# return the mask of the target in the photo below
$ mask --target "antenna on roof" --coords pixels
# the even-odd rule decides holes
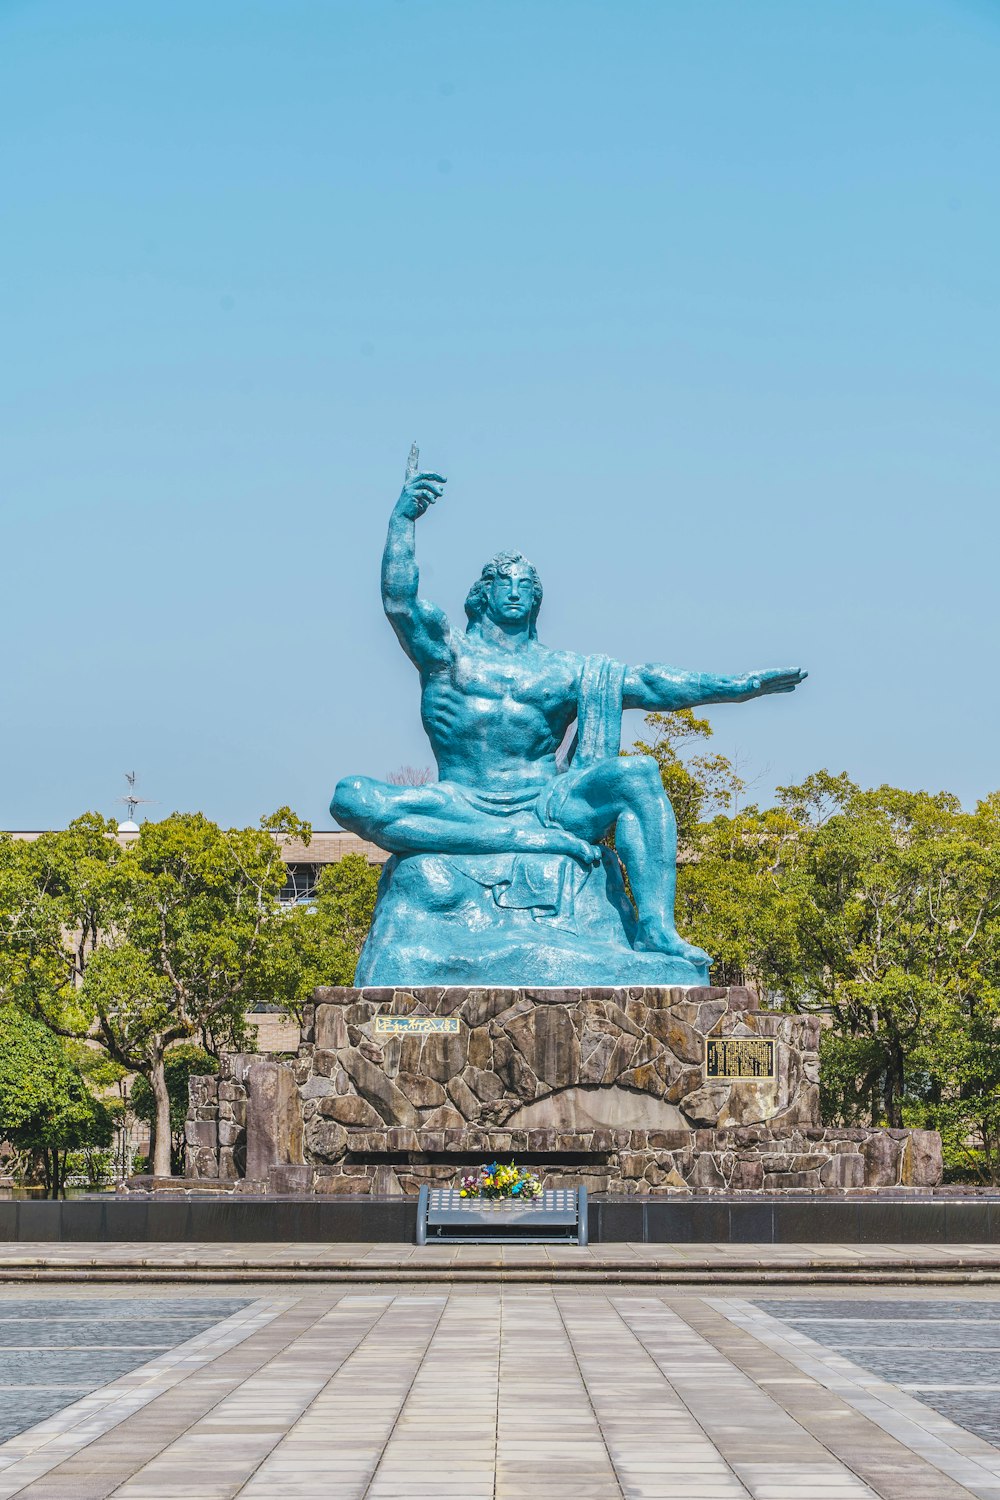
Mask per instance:
[[[136,791],[137,774],[134,770],[124,773],[129,789],[128,793],[117,798],[117,802],[126,804],[128,811],[127,821],[121,822],[118,827],[118,832],[138,832],[138,826],[134,820],[134,814],[139,805],[152,805],[154,799],[149,799],[138,795]]]

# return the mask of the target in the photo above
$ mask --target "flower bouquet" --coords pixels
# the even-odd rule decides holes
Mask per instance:
[[[514,1164],[502,1165],[495,1161],[461,1177],[461,1198],[495,1201],[508,1199],[514,1203],[525,1203],[541,1193],[542,1187],[537,1177],[528,1168],[517,1168]]]

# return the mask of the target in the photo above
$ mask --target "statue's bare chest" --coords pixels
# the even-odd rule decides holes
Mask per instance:
[[[563,654],[538,648],[509,652],[475,648],[455,652],[450,675],[452,687],[464,696],[482,699],[500,700],[536,709],[547,715],[576,707],[577,676],[573,659]]]

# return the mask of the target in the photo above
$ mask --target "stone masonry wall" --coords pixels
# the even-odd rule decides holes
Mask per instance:
[[[423,1182],[452,1182],[459,1168],[498,1154],[532,1162],[550,1187],[585,1182],[591,1191],[627,1195],[669,1191],[828,1190],[937,1183],[941,1176],[940,1140],[931,1132],[826,1129],[818,1119],[818,1021],[759,1009],[756,994],[744,989],[525,990],[437,988],[408,990],[319,989],[305,1019],[298,1056],[288,1063],[242,1056],[224,1059],[219,1080],[193,1080],[188,1130],[188,1174],[202,1181],[241,1182],[245,1190],[383,1195],[416,1192]],[[705,1078],[707,1037],[769,1037],[775,1042],[775,1078],[732,1081]],[[383,1033],[374,1027],[377,1016],[455,1017],[458,1030],[424,1035]]]
[[[646,989],[555,990],[453,989],[384,990],[320,989],[304,1024],[296,1071],[303,1102],[307,1149],[324,1159],[341,1144],[335,1125],[362,1131],[396,1126],[435,1131],[467,1127],[545,1128],[569,1134],[592,1128],[680,1130],[761,1123],[818,1124],[818,1020],[759,1009],[755,992],[740,988]],[[705,1053],[707,1036],[774,1038],[778,1062],[774,1080],[706,1081]],[[383,1015],[456,1017],[458,1032],[420,1036],[376,1034],[374,1020]]]

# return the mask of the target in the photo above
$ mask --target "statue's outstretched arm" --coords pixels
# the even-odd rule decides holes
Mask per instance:
[[[418,596],[419,575],[415,555],[415,522],[443,494],[444,477],[430,472],[417,472],[415,447],[411,456],[403,489],[391,515],[382,562],[382,595],[385,612],[407,654],[421,670],[427,670],[448,661],[450,629],[446,616],[440,607]]]
[[[801,669],[770,669],[737,676],[688,673],[661,664],[651,663],[628,668],[623,691],[623,707],[664,712],[711,703],[740,702],[763,695],[792,692],[808,674]]]

